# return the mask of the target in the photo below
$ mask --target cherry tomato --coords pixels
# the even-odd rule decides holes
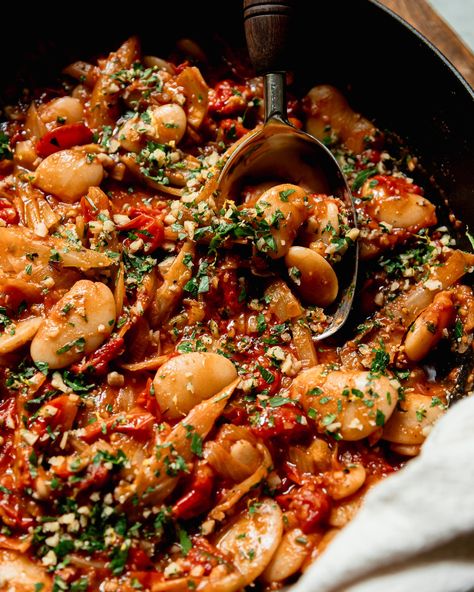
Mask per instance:
[[[422,195],[423,191],[420,186],[410,183],[405,178],[390,176],[392,175],[376,175],[370,179],[373,181],[377,181],[378,188],[383,189],[387,195],[404,195],[408,193],[413,193]]]
[[[162,212],[156,209],[144,210],[137,208],[132,208],[129,213],[129,217],[134,217],[128,222],[119,227],[119,231],[128,231],[133,236],[129,236],[124,242],[125,246],[130,246],[130,244],[138,239],[142,239],[143,243],[143,249],[146,254],[152,252],[157,248],[162,245],[164,238],[164,229],[162,219]]]
[[[4,221],[7,225],[10,224],[18,224],[19,219],[18,214],[16,210],[9,200],[4,198],[0,198],[0,219]]]
[[[294,512],[300,526],[304,533],[308,534],[314,531],[320,525],[326,521],[329,515],[331,508],[331,501],[329,495],[322,489],[321,485],[315,483],[311,481],[307,481],[301,487],[297,487],[289,493],[277,496],[278,503],[286,510],[290,510]]]
[[[85,361],[78,365],[73,366],[72,370],[77,373],[81,373],[87,371],[91,371],[97,374],[102,375],[106,373],[108,369],[108,364],[121,353],[124,343],[124,338],[117,336],[109,340],[89,356]]]
[[[221,140],[228,144],[233,142],[239,139],[245,135],[249,130],[243,126],[243,124],[237,120],[233,119],[225,119],[221,121],[219,128],[219,136]]]
[[[129,413],[125,414],[115,414],[104,420],[100,420],[92,424],[86,426],[82,432],[81,439],[89,443],[91,443],[99,438],[103,438],[114,432],[118,432],[143,439],[151,436],[156,419],[154,415],[145,411],[133,410]]]
[[[92,220],[97,220],[98,217],[101,211],[105,210],[109,210],[110,204],[109,199],[105,193],[101,191],[92,194],[92,196],[85,196],[81,198],[80,204],[81,208],[81,212],[86,222],[90,222]]]
[[[56,128],[46,133],[36,144],[36,151],[39,156],[44,158],[58,151],[80,145],[91,143],[93,140],[93,133],[84,123],[73,123],[64,125]]]
[[[251,427],[251,431],[259,438],[266,439],[275,437],[294,438],[298,438],[307,433],[309,429],[306,418],[300,409],[294,406],[288,404],[276,408],[266,407],[263,411],[259,413],[258,424]]]
[[[130,569],[139,571],[152,570],[155,566],[143,549],[135,547],[131,547],[128,554],[127,565]]]
[[[68,395],[61,395],[45,403],[40,410],[30,429],[34,433],[41,437],[46,433],[48,428],[53,431],[59,428],[64,431],[71,429],[78,410],[79,402]]]
[[[198,463],[193,475],[191,483],[189,487],[189,491],[178,500],[173,507],[172,512],[177,519],[190,519],[206,511],[209,507],[212,500],[212,492],[214,480],[214,476],[212,471],[208,465],[202,463]]]
[[[247,106],[247,102],[250,98],[251,92],[246,86],[236,84],[230,80],[223,80],[217,84],[214,88],[209,91],[209,112],[215,114],[226,116],[243,112]]]
[[[157,403],[156,398],[152,392],[152,385],[153,383],[152,378],[148,378],[147,383],[144,390],[137,396],[136,402],[137,406],[141,407],[150,413],[159,421],[161,418],[161,413]]]
[[[24,531],[33,525],[33,518],[28,515],[26,504],[22,499],[22,497],[13,490],[13,480],[6,475],[1,481],[0,494],[0,522],[11,528],[16,528]]]

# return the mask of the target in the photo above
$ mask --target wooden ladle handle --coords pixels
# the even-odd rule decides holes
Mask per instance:
[[[293,10],[294,0],[244,0],[244,22],[247,45],[251,61],[258,75],[272,72],[282,72],[286,70],[291,20],[291,15]]]

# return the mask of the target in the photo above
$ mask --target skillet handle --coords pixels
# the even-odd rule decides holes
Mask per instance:
[[[287,50],[290,32],[291,15],[293,11],[294,0],[244,0],[244,22],[247,45],[251,61],[258,75],[273,72],[282,72],[286,70],[288,50]]]

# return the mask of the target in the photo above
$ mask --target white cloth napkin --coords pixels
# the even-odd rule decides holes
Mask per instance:
[[[410,461],[404,469],[388,478],[369,492],[363,506],[350,524],[341,531],[321,556],[292,588],[290,592],[470,592],[474,590],[474,395],[454,405],[436,425],[424,445],[420,456]]]

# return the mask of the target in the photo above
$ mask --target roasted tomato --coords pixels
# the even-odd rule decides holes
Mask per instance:
[[[38,142],[36,146],[36,152],[40,157],[45,158],[50,155],[61,150],[71,148],[75,146],[87,144],[93,141],[93,133],[84,123],[73,123],[58,127],[46,133]]]

